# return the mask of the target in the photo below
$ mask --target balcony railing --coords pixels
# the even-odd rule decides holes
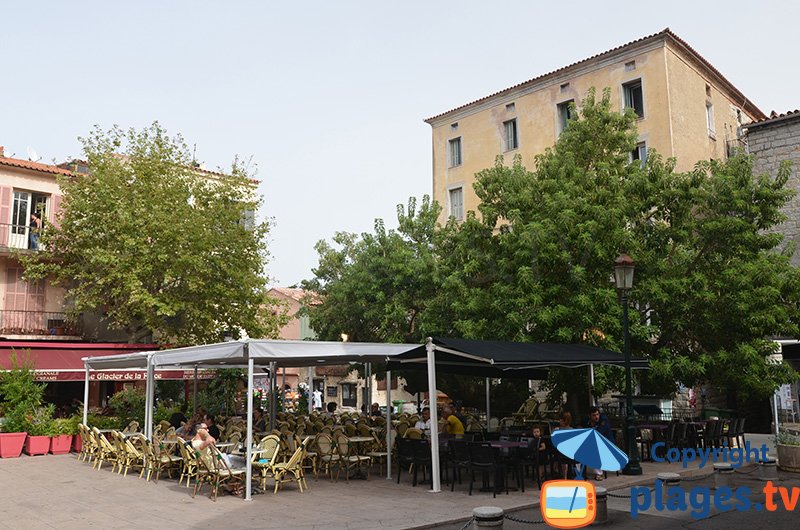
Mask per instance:
[[[31,228],[25,225],[18,225],[6,223],[0,223],[0,248],[37,250],[31,248],[30,232]]]
[[[51,312],[8,310],[0,310],[0,335],[59,335],[82,336],[82,327],[80,322],[69,318],[67,314],[62,312]]]

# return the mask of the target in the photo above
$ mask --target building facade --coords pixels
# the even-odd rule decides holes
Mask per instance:
[[[746,135],[747,151],[754,156],[753,174],[767,173],[775,179],[782,163],[791,162],[789,178],[786,187],[797,193],[783,209],[788,218],[776,228],[785,236],[785,244],[794,244],[796,247],[792,262],[796,266],[800,266],[800,252],[796,249],[800,248],[800,109],[783,114],[775,114],[769,118],[746,125]]]
[[[508,164],[519,154],[525,166],[532,169],[534,157],[554,145],[561,131],[566,127],[571,103],[578,105],[592,86],[599,93],[608,86],[617,109],[632,108],[637,114],[638,144],[631,156],[635,159],[645,158],[648,149],[656,149],[663,157],[677,157],[677,171],[689,171],[698,160],[726,157],[733,146],[740,145],[741,125],[766,118],[763,113],[692,47],[666,28],[661,32],[632,42],[519,84],[425,120],[432,128],[433,156],[433,196],[443,207],[441,223],[451,216],[461,221],[468,211],[477,211],[478,201],[472,186],[477,172],[493,166],[498,155]]]

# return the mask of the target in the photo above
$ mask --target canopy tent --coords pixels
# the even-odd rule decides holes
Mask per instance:
[[[436,375],[437,365],[441,365],[442,371],[448,373],[457,373],[487,377],[510,377],[541,378],[528,376],[548,367],[567,367],[572,368],[605,364],[623,366],[625,362],[623,354],[589,345],[526,343],[445,338],[427,338],[426,345],[395,356],[387,361],[387,369],[428,369],[429,395],[436,396]],[[432,491],[437,492],[441,490],[438,433],[437,429],[431,429]],[[647,359],[634,359],[631,365],[638,368],[647,368]],[[438,425],[438,411],[431,406],[431,425]],[[488,412],[488,388],[487,384],[487,416]]]
[[[529,379],[540,379],[547,376],[545,368],[556,367],[572,368],[599,365],[609,365],[624,366],[624,357],[620,353],[597,347],[581,344],[545,343],[530,343],[433,337],[432,341],[436,354],[437,369],[446,373],[495,377],[519,377]],[[424,345],[415,349],[394,357],[388,363],[389,369],[424,369],[427,362],[427,352]],[[632,368],[647,368],[647,359],[632,359]]]
[[[90,370],[113,370],[123,368],[143,368],[147,370],[145,436],[152,438],[152,412],[154,401],[153,375],[156,367],[160,368],[186,366],[226,368],[233,367],[247,367],[248,375],[247,414],[247,464],[246,499],[251,499],[251,467],[252,447],[253,375],[256,367],[269,366],[272,375],[277,367],[376,362],[383,362],[395,356],[420,347],[416,344],[386,344],[374,343],[268,340],[245,340],[117,356],[84,358],[85,372],[85,392],[88,392]],[[391,396],[387,387],[387,417],[391,411]],[[85,399],[83,423],[88,420],[88,411]],[[387,444],[389,439],[389,432],[387,428]]]

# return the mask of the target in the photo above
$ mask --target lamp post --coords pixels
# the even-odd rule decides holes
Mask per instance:
[[[623,348],[626,377],[626,419],[625,442],[629,460],[623,471],[623,475],[641,475],[642,471],[639,460],[638,450],[636,446],[636,429],[634,424],[632,386],[631,359],[629,335],[628,302],[628,290],[632,288],[634,271],[634,262],[628,255],[622,254],[615,261],[614,271],[616,287],[620,291],[623,310],[623,331],[624,335]]]

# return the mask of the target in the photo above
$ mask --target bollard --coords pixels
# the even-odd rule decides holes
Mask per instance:
[[[477,507],[473,510],[474,524],[475,528],[500,528],[502,529],[504,521],[504,511],[502,508],[489,506],[480,506],[482,507]]]
[[[608,521],[607,500],[607,488],[600,486],[595,486],[596,514],[593,525],[604,524]]]
[[[670,487],[675,486],[679,486],[681,479],[680,475],[676,473],[667,472],[657,473],[657,481],[660,481],[662,484],[662,501],[666,503],[668,496],[668,491]]]
[[[767,458],[767,459],[759,463],[758,478],[763,481],[773,481],[778,479],[777,470],[777,461],[773,458]]]
[[[719,489],[723,487],[731,488],[731,481],[734,471],[731,463],[713,463],[714,473],[714,477],[715,489]]]

